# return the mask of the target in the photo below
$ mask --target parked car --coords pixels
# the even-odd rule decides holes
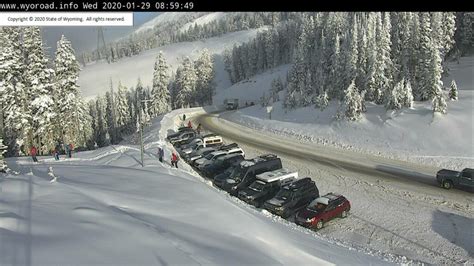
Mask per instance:
[[[238,148],[234,148],[227,150],[218,150],[212,153],[214,156],[211,157],[209,154],[204,158],[199,159],[194,162],[195,167],[201,170],[207,165],[211,165],[214,161],[220,157],[230,154],[239,154],[243,156],[244,157],[245,156],[244,152],[241,148],[237,147]]]
[[[235,169],[237,169],[240,167],[240,163],[231,166],[228,168],[223,172],[214,176],[213,181],[213,185],[217,187],[222,189],[226,179],[228,179],[235,171],[239,171]]]
[[[224,151],[217,150],[212,152],[207,154],[207,155],[194,161],[193,166],[199,169],[202,165],[206,165],[211,163],[212,161],[217,159],[218,158],[227,154],[225,151]]]
[[[194,131],[185,131],[181,133],[177,136],[169,139],[170,143],[174,145],[175,146],[179,146],[186,143],[185,141],[196,138],[198,135],[196,134],[198,133],[193,130]]]
[[[460,172],[451,170],[443,169],[437,172],[436,178],[438,182],[442,187],[446,189],[450,189],[453,187],[461,187],[461,186],[470,188],[474,190],[474,169],[469,168],[465,168]]]
[[[212,179],[218,174],[222,172],[233,165],[237,164],[244,160],[244,158],[242,154],[235,153],[233,154],[228,154],[219,158],[211,164],[203,167],[202,169],[202,173],[207,177]]]
[[[223,189],[230,193],[232,196],[237,196],[239,191],[246,188],[256,180],[256,175],[266,172],[276,170],[282,168],[281,159],[273,154],[266,154],[254,158],[250,160],[245,160],[241,162],[238,169],[227,179],[223,185]]]
[[[206,147],[208,148],[204,148],[197,150],[198,151],[192,153],[188,156],[185,156],[185,160],[191,165],[193,165],[195,161],[212,152],[216,151],[216,149],[212,147]]]
[[[273,198],[276,194],[283,186],[287,185],[293,181],[298,178],[298,172],[292,171],[285,169],[280,169],[272,171],[263,173],[256,176],[256,180],[247,188],[239,191],[238,196],[243,201],[256,207],[261,207],[266,200]]]
[[[304,209],[303,209],[296,214],[295,221],[298,224],[310,228],[321,229],[325,223],[337,217],[346,218],[350,210],[351,206],[350,202],[343,196],[338,194],[330,193],[325,195],[314,200]]]
[[[306,177],[301,179],[296,180],[288,185],[283,187],[276,195],[275,197],[271,199],[266,201],[263,206],[270,212],[285,218],[289,217],[301,209],[306,207],[310,202],[319,197],[319,191],[314,181],[312,181],[310,177]]]
[[[179,153],[182,156],[191,152],[198,146],[203,143],[203,140],[199,137],[197,137],[193,139],[187,144],[183,145],[176,149]]]
[[[194,129],[187,127],[180,127],[177,132],[169,134],[167,137],[167,140],[170,141],[171,139],[179,137],[179,135],[183,133],[184,132],[190,131],[194,131]]]

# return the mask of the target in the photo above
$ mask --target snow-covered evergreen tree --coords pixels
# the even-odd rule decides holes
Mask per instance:
[[[401,93],[403,89],[403,85],[402,81],[399,81],[391,90],[386,93],[385,98],[386,96],[385,102],[385,106],[387,110],[398,110],[402,108],[402,105],[399,100],[402,96],[401,97]]]
[[[191,106],[195,102],[195,98],[194,98],[196,86],[197,78],[193,64],[189,57],[186,57],[183,61],[182,65],[178,69],[176,73],[174,89],[176,90],[176,106],[181,107],[181,108]]]
[[[458,90],[457,85],[454,79],[453,79],[450,86],[449,94],[449,98],[452,100],[458,100]]]
[[[117,120],[117,125],[118,127],[123,129],[129,122],[130,118],[129,109],[126,92],[126,88],[122,85],[120,81],[119,82],[118,87],[118,91],[116,99],[117,108],[116,112]]]
[[[29,113],[31,127],[29,127],[30,132],[27,132],[29,139],[27,146],[30,147],[34,145],[41,148],[46,148],[45,152],[54,148],[55,143],[54,125],[53,123],[56,116],[56,107],[52,98],[54,86],[54,71],[49,67],[47,58],[43,50],[43,44],[39,27],[26,27],[24,33],[24,38],[25,58],[26,72],[25,81],[29,104],[32,107],[27,109]]]
[[[437,91],[437,92],[432,100],[432,109],[434,113],[438,112],[444,114],[448,113],[447,112],[447,104],[444,96],[442,90]]]
[[[59,138],[65,143],[73,143],[76,147],[80,145],[84,145],[87,140],[84,137],[84,132],[90,125],[90,119],[87,108],[80,95],[80,91],[77,83],[79,72],[79,65],[76,59],[71,43],[63,35],[57,43],[57,47],[55,61],[55,92],[54,99],[57,105],[58,116],[55,122],[55,126],[60,135]]]
[[[0,32],[1,40],[0,45],[1,49],[0,58],[0,102],[4,117],[4,132],[5,136],[4,140],[9,148],[11,154],[19,154],[19,148],[23,146],[23,152],[26,152],[27,147],[25,147],[28,137],[25,133],[29,131],[31,118],[26,110],[27,106],[27,91],[25,84],[24,76],[26,72],[26,68],[24,64],[23,49],[21,39],[21,32],[22,28],[18,27],[0,27]]]
[[[208,50],[204,49],[201,53],[197,60],[195,61],[194,66],[197,78],[196,85],[196,94],[195,98],[201,105],[208,104],[212,104],[212,96],[214,92],[214,88],[215,86],[213,82],[214,76],[213,60]]]
[[[352,121],[358,120],[361,116],[362,108],[362,102],[363,100],[360,95],[355,85],[354,79],[345,91],[344,102],[343,101],[344,109],[344,114],[346,118]]]
[[[167,64],[162,52],[160,52],[156,59],[154,67],[153,79],[152,92],[152,99],[151,106],[153,113],[153,118],[159,115],[167,112],[171,109],[170,102],[170,94],[168,89],[169,77],[168,71],[169,67]]]
[[[407,80],[403,78],[400,82],[403,84],[402,91],[401,89],[399,101],[403,107],[411,108],[413,105],[413,96],[411,83],[409,79]]]

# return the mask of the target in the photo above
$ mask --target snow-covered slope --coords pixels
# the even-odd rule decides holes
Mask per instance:
[[[187,167],[182,162],[179,169],[171,168],[168,163],[160,164],[155,157],[157,145],[165,145],[162,138],[168,132],[168,126],[177,126],[176,115],[186,112],[187,116],[203,111],[199,109],[169,112],[163,119],[158,117],[145,133],[145,168],[139,165],[139,146],[132,144],[117,145],[77,154],[71,159],[63,159],[57,162],[48,157],[40,157],[39,164],[33,164],[29,158],[8,159],[8,163],[13,170],[9,175],[0,176],[0,265],[62,265],[66,264],[89,265],[103,265],[206,264],[247,265],[251,264],[326,265],[334,264],[351,265],[381,265],[388,261],[404,262],[388,254],[372,256],[357,250],[345,248],[342,244],[325,240],[322,236],[246,205],[211,186],[199,177],[186,171]],[[165,161],[169,161],[170,147],[166,147]]]
[[[116,62],[109,64],[105,62],[100,62],[86,66],[81,70],[79,78],[79,84],[82,94],[86,98],[91,98],[103,93],[109,89],[109,78],[111,78],[115,84],[120,80],[126,87],[136,86],[138,77],[140,77],[144,86],[151,86],[154,62],[160,50],[162,51],[168,63],[173,71],[177,68],[183,57],[190,56],[193,60],[198,56],[202,49],[207,48],[211,54],[217,55],[215,61],[222,61],[221,53],[227,48],[231,48],[233,45],[245,42],[251,39],[260,31],[266,28],[248,30],[230,33],[217,37],[210,38],[203,41],[187,42],[172,44],[149,50],[133,57],[124,58]],[[223,62],[216,63],[223,66]],[[222,67],[218,71],[224,72]]]
[[[232,121],[253,128],[310,142],[363,152],[382,156],[455,169],[474,166],[474,112],[474,84],[473,79],[474,57],[463,57],[459,64],[455,63],[450,64],[451,74],[443,81],[448,87],[452,79],[456,80],[459,90],[459,101],[448,102],[448,114],[433,117],[430,102],[416,102],[412,109],[404,109],[396,112],[386,111],[384,107],[371,104],[367,104],[367,111],[360,122],[338,121],[334,119],[339,105],[334,101],[323,111],[309,107],[288,111],[283,108],[281,101],[273,104],[272,120],[268,120],[266,109],[258,105],[237,111],[224,117]],[[240,98],[242,104],[249,100],[257,101],[264,91],[268,97],[272,79],[279,77],[285,81],[287,66],[282,66],[248,80],[240,82],[227,89],[218,90],[217,94],[214,98],[217,104],[226,98]]]
[[[204,15],[190,22],[185,24],[180,30],[182,32],[187,30],[192,26],[196,25],[200,26],[214,21],[216,20],[220,20],[222,18],[227,14],[223,12],[212,12],[212,13]]]
[[[153,29],[154,27],[164,23],[171,23],[180,19],[188,14],[189,13],[183,12],[163,12],[154,18],[141,25],[139,28],[134,31],[134,33],[139,33],[148,30]]]

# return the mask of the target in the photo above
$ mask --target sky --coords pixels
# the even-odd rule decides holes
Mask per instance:
[[[66,27],[57,26],[53,27],[43,27],[42,29],[45,46],[49,48],[48,51],[50,55],[55,53],[56,43],[60,38],[63,33],[72,43],[77,55],[85,51],[91,50],[97,48],[97,27],[76,27],[72,26]],[[161,12],[134,12],[134,27],[103,27],[105,42],[109,42],[121,37],[134,30],[136,27],[157,16]]]

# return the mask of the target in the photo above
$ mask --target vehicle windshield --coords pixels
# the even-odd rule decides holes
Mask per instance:
[[[318,202],[318,203],[308,206],[308,209],[315,211],[322,211],[328,206],[324,204]]]
[[[246,172],[247,168],[245,167],[236,167],[233,171],[230,176],[231,179],[233,179],[238,182],[242,180],[243,176]]]
[[[223,158],[218,158],[216,159],[214,164],[217,166],[219,166],[223,165],[223,161],[224,162]]]
[[[257,181],[253,183],[248,187],[251,189],[255,191],[262,191],[265,185],[265,183],[261,181]]]
[[[283,190],[280,190],[276,196],[278,198],[285,200],[291,197],[292,194],[290,190],[286,189],[281,189]]]

